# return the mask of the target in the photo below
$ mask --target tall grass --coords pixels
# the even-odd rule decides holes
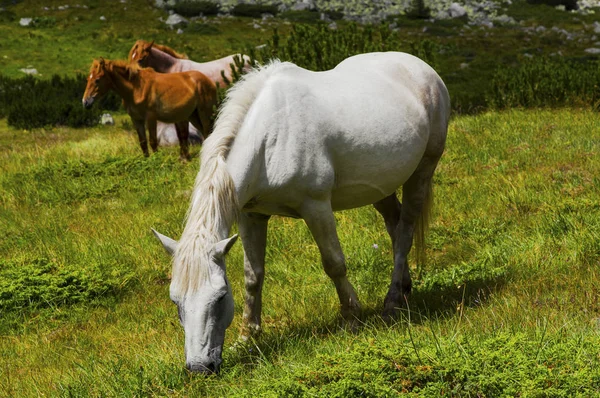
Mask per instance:
[[[204,378],[188,374],[183,367],[183,334],[168,294],[170,260],[149,231],[152,226],[176,238],[180,233],[198,163],[179,163],[176,148],[168,148],[145,160],[137,152],[136,137],[118,127],[77,130],[58,129],[19,134],[0,124],[0,233],[7,238],[0,242],[0,274],[10,276],[22,264],[14,259],[46,258],[53,264],[52,275],[66,275],[76,268],[93,277],[104,274],[124,284],[82,300],[31,301],[2,309],[0,349],[0,396],[392,396],[402,393],[414,396],[592,396],[600,389],[599,356],[600,285],[597,271],[600,259],[599,144],[592,133],[600,128],[600,116],[589,111],[560,110],[552,111],[513,111],[455,118],[451,124],[447,149],[435,177],[436,203],[425,265],[411,270],[415,280],[415,291],[399,321],[387,326],[378,317],[391,273],[391,244],[378,214],[371,207],[337,213],[338,232],[348,261],[349,275],[365,308],[364,325],[354,334],[340,328],[336,291],[322,269],[316,246],[303,222],[275,217],[270,225],[264,300],[264,333],[259,339],[233,348],[241,323],[243,288],[242,251],[238,244],[228,258],[228,270],[236,302],[234,323],[228,332],[221,376]],[[97,286],[68,279],[49,286],[56,291]]]

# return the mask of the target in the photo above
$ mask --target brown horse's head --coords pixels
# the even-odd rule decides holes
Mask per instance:
[[[87,85],[82,100],[83,105],[86,109],[91,107],[96,97],[102,97],[110,88],[112,83],[106,72],[107,68],[106,62],[102,57],[93,61],[87,81]]]
[[[151,49],[154,45],[154,41],[150,42],[143,40],[137,40],[133,47],[130,50],[128,58],[129,62],[136,62],[143,67],[147,67],[148,59]]]

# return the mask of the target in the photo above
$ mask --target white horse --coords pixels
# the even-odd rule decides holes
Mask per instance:
[[[154,231],[174,260],[169,294],[177,306],[185,335],[186,366],[192,371],[210,373],[219,371],[225,331],[233,320],[233,295],[226,276],[225,256],[238,237],[228,237],[233,223],[237,221],[243,245],[246,294],[242,338],[261,329],[261,290],[263,285],[267,224],[271,214],[304,219],[320,250],[324,269],[335,285],[344,317],[352,320],[359,312],[359,303],[355,291],[346,276],[346,265],[337,234],[333,212],[373,204],[382,215],[393,243],[394,265],[391,284],[384,302],[384,315],[392,317],[412,288],[407,259],[415,235],[419,238],[419,221],[426,221],[431,199],[432,176],[444,149],[450,110],[449,96],[446,87],[435,71],[421,60],[409,54],[390,52],[362,54],[348,58],[330,71],[312,73],[291,63],[274,62],[247,75],[230,90],[211,135],[205,142],[185,227],[179,243]],[[402,206],[395,192],[402,186]]]

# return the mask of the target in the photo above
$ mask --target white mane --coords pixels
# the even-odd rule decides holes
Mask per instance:
[[[246,74],[230,89],[220,110],[212,133],[203,144],[200,157],[201,159],[200,170],[196,178],[190,206],[186,217],[187,223],[175,252],[173,265],[171,290],[183,296],[189,291],[196,291],[202,282],[206,280],[208,273],[209,250],[213,244],[228,236],[230,228],[237,218],[239,211],[234,183],[226,167],[226,159],[230,148],[250,108],[265,82],[274,72],[294,64],[280,62],[276,60],[265,66],[257,68]]]

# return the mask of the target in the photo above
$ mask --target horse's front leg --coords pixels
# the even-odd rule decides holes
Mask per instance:
[[[189,149],[189,125],[188,121],[182,121],[175,124],[175,127],[180,146],[180,160],[190,160]]]
[[[145,124],[144,120],[134,119],[132,117],[132,121],[138,135],[140,145],[142,150],[144,154],[144,156],[148,157],[149,156],[147,139],[146,138],[145,128]]]
[[[245,298],[245,303],[241,333],[242,340],[246,340],[251,336],[258,334],[261,329],[262,291],[264,276],[265,252],[267,236],[267,229],[269,218],[270,217],[255,213],[242,213],[240,216],[238,226],[244,249],[244,268],[246,293]]]
[[[152,148],[153,152],[157,152],[158,148],[157,131],[157,119],[149,116],[146,120],[146,124],[149,134],[150,147]]]

